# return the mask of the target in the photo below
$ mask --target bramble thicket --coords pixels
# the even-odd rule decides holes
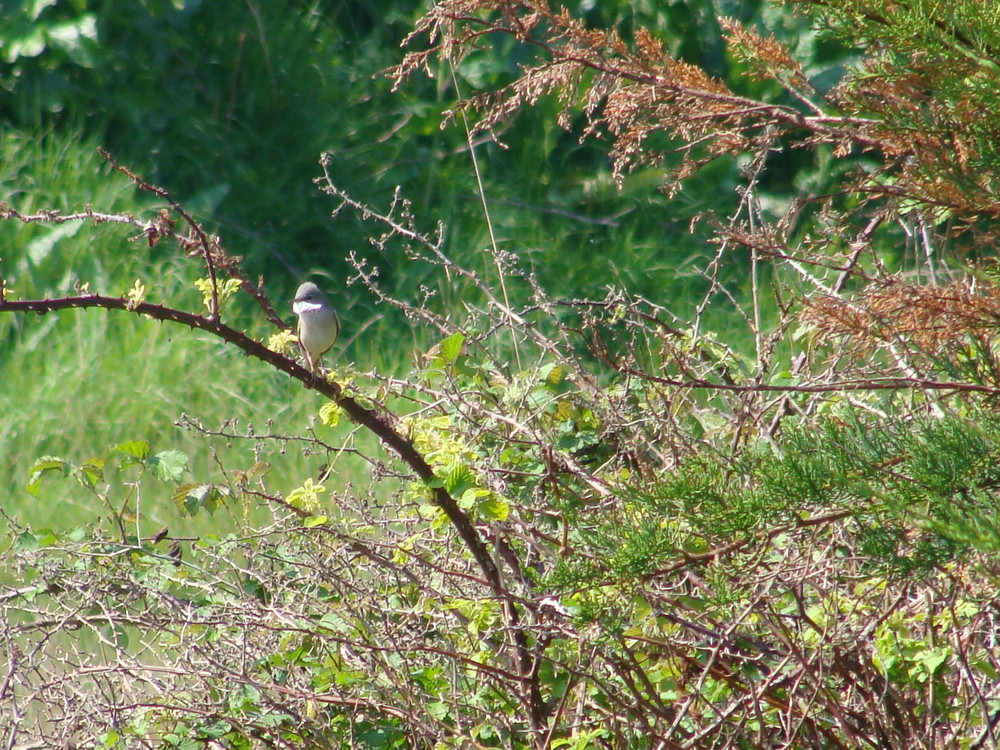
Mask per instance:
[[[180,346],[228,359],[210,406],[150,412],[114,445],[78,443],[24,461],[18,495],[94,509],[85,524],[27,523],[11,504],[4,576],[0,722],[8,747],[289,748],[989,748],[998,746],[1000,477],[997,245],[1000,223],[1000,8],[974,0],[789,0],[722,15],[726,3],[673,3],[661,15],[633,3],[563,8],[536,1],[444,0],[408,22],[402,49],[370,85],[411,104],[433,93],[462,164],[463,207],[433,197],[447,185],[406,178],[397,189],[355,185],[348,153],[320,147],[309,221],[367,241],[336,260],[350,292],[325,279],[349,332],[378,341],[369,354],[352,338],[324,381],[295,364],[287,305],[257,273],[321,267],[317,229],[299,225],[309,262],[237,254],[243,236],[267,246],[290,219],[278,199],[259,232],[221,196],[269,184],[230,185],[204,210],[143,169],[116,147],[116,121],[92,170],[118,192],[71,194],[72,205],[42,205],[24,188],[6,191],[0,332],[23,362],[63,356],[31,331],[49,320],[114,318],[114,325],[170,331],[157,378],[202,380],[205,354],[167,371]],[[35,57],[6,45],[5,87],[35,86],[67,105],[87,77],[104,75],[98,46],[109,27],[73,16],[79,46],[61,45],[53,20]],[[62,238],[98,234],[111,226],[120,233],[44,287],[36,274]],[[532,228],[518,227],[517,189],[499,164],[544,140],[549,153],[535,163]],[[270,19],[248,2],[247,61],[259,40],[273,93],[287,59],[265,44]],[[414,137],[414,153],[434,152],[425,99],[383,139]],[[164,34],[205,23],[199,12],[139,3],[150,18],[173,19]],[[315,416],[308,428],[280,422],[292,389]],[[116,287],[103,275],[112,254],[128,255],[135,282]],[[116,205],[127,185],[149,202],[133,213]],[[246,106],[243,74],[232,76],[231,108]],[[178,516],[158,533],[156,503],[171,504]],[[44,75],[73,69],[58,92]],[[322,31],[319,5],[300,17]],[[119,401],[156,401],[154,388]],[[254,423],[255,390],[268,412]],[[631,198],[620,212],[606,190]],[[58,408],[90,411],[86,400]]]

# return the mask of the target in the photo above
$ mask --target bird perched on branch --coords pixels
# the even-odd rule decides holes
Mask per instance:
[[[306,282],[300,285],[292,302],[292,310],[298,317],[297,335],[301,353],[310,372],[316,372],[323,354],[331,348],[337,339],[340,329],[339,319],[331,303],[315,283]]]

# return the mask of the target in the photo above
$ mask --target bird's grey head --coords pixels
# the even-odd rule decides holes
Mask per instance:
[[[312,282],[305,282],[298,287],[293,302],[321,303],[325,300],[325,296],[316,284]]]
[[[320,310],[329,305],[328,300],[316,284],[309,282],[304,282],[298,289],[292,302],[292,309],[296,315],[306,314]]]

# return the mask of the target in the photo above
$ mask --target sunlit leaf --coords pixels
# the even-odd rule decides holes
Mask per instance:
[[[178,450],[167,450],[156,454],[149,462],[155,476],[164,481],[179,483],[183,477],[188,465],[188,455]]]

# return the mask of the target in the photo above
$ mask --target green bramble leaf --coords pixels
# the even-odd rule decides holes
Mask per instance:
[[[36,549],[40,546],[37,535],[28,531],[24,531],[16,538],[15,543],[16,548],[29,551]]]
[[[73,472],[79,481],[86,487],[90,489],[94,488],[98,482],[103,481],[104,473],[105,460],[96,457],[85,460],[80,466],[75,468]]]
[[[454,497],[461,497],[465,492],[478,486],[478,482],[476,477],[472,470],[465,464],[457,464],[450,467],[442,473],[438,473],[438,477],[442,482],[442,486]]]
[[[58,457],[52,456],[45,456],[38,460],[31,468],[31,474],[26,489],[31,495],[37,497],[41,482],[41,480],[44,475],[54,471],[58,471],[62,473],[64,477],[69,475],[71,468],[71,464],[67,461]]]
[[[448,515],[439,507],[434,505],[428,505],[421,508],[422,513],[431,515],[430,528],[436,531],[447,526],[449,523]]]
[[[330,427],[335,427],[339,423],[341,418],[345,413],[342,407],[331,400],[322,406],[319,411],[320,420],[326,425]]]
[[[946,645],[939,648],[924,649],[915,654],[913,659],[924,671],[927,677],[934,674],[937,669],[948,660],[952,653],[952,648]]]
[[[505,521],[508,517],[510,510],[510,504],[505,500],[491,491],[486,497],[482,499],[478,505],[478,511],[486,519],[498,521]]]
[[[454,364],[462,353],[465,341],[465,336],[460,333],[456,333],[441,341],[439,345],[439,351],[441,359],[447,364]]]
[[[270,601],[271,597],[265,585],[257,578],[249,577],[243,581],[244,592],[262,602],[266,603]]]
[[[147,460],[151,451],[150,444],[144,440],[134,440],[119,444],[113,450],[117,452],[124,453],[126,457],[122,460],[122,466],[125,467],[138,464],[144,464]]]
[[[215,511],[221,500],[230,495],[229,487],[221,486],[210,483],[202,483],[198,484],[180,484],[171,497],[185,515],[192,516],[200,510],[205,510],[211,513]]]
[[[187,468],[189,459],[185,453],[177,450],[169,450],[155,454],[149,463],[155,476],[164,481],[180,483]]]
[[[314,482],[311,478],[308,478],[302,486],[291,491],[286,498],[286,502],[293,507],[311,512],[320,508],[320,495],[326,491],[325,486]]]
[[[565,380],[566,373],[566,369],[564,365],[552,363],[548,363],[539,368],[538,373],[539,381],[556,391],[561,390],[557,387]]]
[[[488,490],[483,488],[474,487],[465,490],[461,495],[456,495],[456,499],[459,506],[465,510],[469,510],[477,506],[481,498],[487,497],[492,493]]]

